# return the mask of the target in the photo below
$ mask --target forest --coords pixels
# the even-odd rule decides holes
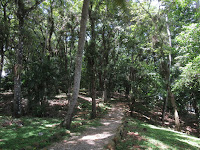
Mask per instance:
[[[57,142],[61,142],[61,147],[56,149],[63,149],[66,143],[76,137],[89,132],[90,128],[96,128],[93,133],[102,132],[116,132],[116,134],[103,139],[109,141],[106,146],[98,143],[90,144],[88,139],[86,149],[108,149],[112,150],[151,149],[200,149],[200,36],[200,0],[64,0],[0,0],[0,149],[52,149],[47,147]],[[100,131],[101,125],[107,125]],[[68,149],[82,149],[73,147]]]

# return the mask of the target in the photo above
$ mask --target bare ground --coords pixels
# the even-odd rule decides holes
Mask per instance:
[[[105,114],[105,117],[101,119],[101,122],[102,126],[96,127],[91,127],[86,130],[79,136],[73,136],[68,140],[64,140],[60,142],[56,143],[45,149],[54,150],[101,150],[105,149],[105,145],[107,145],[114,136],[117,129],[122,122],[122,119],[124,115],[125,108],[124,104],[116,103],[118,104],[112,104],[112,108],[106,116]]]

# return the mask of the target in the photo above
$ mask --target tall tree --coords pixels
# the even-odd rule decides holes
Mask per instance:
[[[81,19],[80,26],[79,38],[78,45],[78,50],[76,56],[75,72],[74,79],[73,91],[72,100],[71,98],[67,114],[63,122],[62,121],[62,125],[66,127],[66,128],[70,128],[71,123],[73,115],[74,110],[77,103],[78,96],[80,87],[81,74],[82,64],[82,59],[83,51],[85,43],[86,30],[86,26],[88,15],[88,11],[90,0],[84,0],[83,3]]]
[[[178,112],[176,103],[174,95],[171,90],[171,81],[170,77],[171,73],[170,72],[172,60],[171,52],[172,44],[170,28],[169,26],[168,15],[166,15],[166,21],[167,31],[169,42],[169,46],[170,50],[168,58],[168,64],[166,68],[167,69],[166,72],[167,72],[166,75],[167,91],[167,95],[164,105],[162,117],[163,123],[164,121],[165,113],[168,101],[169,98],[170,100],[174,110],[174,114],[176,129],[178,131],[180,131],[180,124]]]
[[[92,119],[96,118],[96,87],[95,83],[96,79],[95,74],[96,69],[95,68],[96,64],[95,63],[96,44],[96,40],[95,25],[95,12],[93,10],[94,3],[93,5],[92,1],[90,6],[89,13],[89,19],[91,27],[91,39],[90,44],[88,48],[88,71],[90,79],[91,83],[90,81],[90,86],[92,101],[92,108],[91,117]]]
[[[2,16],[4,17],[2,18],[0,18],[1,19],[1,23],[0,24],[1,26],[0,29],[1,27],[0,36],[1,34],[0,39],[0,56],[1,54],[0,63],[0,88],[1,86],[1,79],[2,73],[4,62],[5,51],[7,51],[8,47],[9,31],[9,25],[7,11],[8,1],[1,1],[0,6],[1,6],[3,10],[2,12],[3,12]]]
[[[16,15],[18,19],[18,46],[16,50],[16,62],[14,68],[14,116],[16,117],[20,117],[22,112],[21,107],[21,77],[23,57],[23,48],[24,44],[23,43],[25,36],[25,29],[24,24],[25,26],[25,20],[30,12],[31,11],[37,7],[41,2],[40,0],[36,0],[34,5],[30,7],[25,6],[25,2],[22,0],[15,0],[15,2],[17,9]]]

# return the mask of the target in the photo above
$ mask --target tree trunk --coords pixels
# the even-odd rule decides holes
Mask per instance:
[[[67,95],[69,100],[70,98],[71,94],[70,96],[72,85],[72,80],[73,76],[71,75],[72,73],[73,66],[72,65],[72,61],[73,57],[72,56],[72,52],[75,46],[74,47],[75,40],[75,36],[74,29],[75,28],[71,27],[71,38],[70,42],[69,57],[70,57],[69,64],[68,79],[68,88]],[[73,18],[72,19],[73,21]]]
[[[178,113],[176,104],[174,96],[172,92],[171,93],[171,89],[169,89],[170,94],[169,92],[170,96],[171,104],[172,104],[174,111],[175,125],[175,129],[178,131],[180,131],[180,122]]]
[[[164,102],[162,114],[162,125],[164,125],[165,114],[167,110],[167,107],[169,98],[169,94],[167,92],[167,96]]]
[[[20,0],[16,2],[18,8],[17,12],[17,16],[19,21],[19,27],[18,32],[19,30],[18,41],[18,46],[16,50],[16,62],[14,68],[14,116],[16,117],[20,117],[21,115],[21,75],[22,69],[23,51],[23,42],[24,18],[26,14],[25,9],[25,8],[24,4],[22,0]]]
[[[126,82],[128,83],[125,83],[125,87],[126,89],[125,93],[125,97],[128,101],[129,100],[129,96],[131,87],[130,83]],[[130,81],[129,80],[129,82],[130,82]]]
[[[2,42],[0,53],[1,57],[0,64],[0,89],[1,87],[1,80],[2,76],[1,78],[2,74],[3,67],[4,61],[4,46]]]
[[[24,30],[24,21],[26,16],[27,18],[28,13],[32,10],[38,5],[42,2],[41,1],[37,1],[36,0],[35,5],[31,6],[33,7],[28,8],[27,9],[23,0],[19,0],[15,1],[17,8],[17,14],[16,14],[19,21],[18,34],[18,46],[16,50],[16,55],[14,70],[14,103],[13,101],[14,115],[15,117],[19,117],[22,115],[21,112],[21,78],[23,54],[23,48]]]
[[[171,83],[170,78],[171,70],[170,72],[171,67],[171,63],[172,59],[171,56],[171,52],[170,52],[168,57],[169,61],[168,59],[168,65],[164,68],[166,68],[166,73],[167,71],[166,76],[167,92],[168,94],[165,104],[163,112],[162,120],[164,121],[165,113],[167,105],[168,99],[168,97],[171,101],[171,103],[173,107],[174,111],[175,125],[175,129],[178,131],[180,131],[180,122],[178,113],[175,99],[173,94],[171,90]],[[170,49],[172,47],[171,38],[171,34],[169,26],[168,17],[166,14],[166,22],[167,30],[169,41],[169,45]]]
[[[108,47],[109,41],[107,40],[105,34],[106,36],[106,30],[104,25],[102,33],[102,39],[103,51],[102,66],[103,72],[102,70],[103,74],[103,99],[106,104],[108,101],[108,88],[107,90],[108,86],[107,88],[108,80],[108,61],[109,49]]]
[[[95,83],[95,75],[93,75],[92,84],[91,88],[93,89],[91,89],[92,97],[91,95],[92,99],[92,108],[91,119],[97,118],[96,117],[96,96]]]
[[[199,15],[200,12],[199,7],[200,5],[199,0],[196,0],[196,11]],[[198,17],[197,20],[200,21],[200,17]],[[197,16],[199,16],[198,14]]]
[[[14,116],[16,117],[20,117],[21,115],[21,80],[22,64],[23,48],[22,35],[23,25],[22,22],[19,30],[19,39],[18,48],[16,50],[16,63],[14,69]]]
[[[78,49],[76,58],[75,71],[74,81],[73,92],[72,99],[71,99],[67,114],[62,124],[64,126],[67,128],[70,128],[71,123],[73,115],[74,110],[77,103],[77,100],[80,87],[81,73],[82,63],[82,59],[83,51],[85,43],[86,27],[87,20],[88,16],[88,12],[89,4],[90,0],[84,0],[82,10],[82,14],[81,18],[80,29],[78,45]]]
[[[50,12],[49,17],[49,21],[48,19],[49,26],[50,30],[49,28],[48,44],[48,50],[50,54],[51,57],[53,57],[53,53],[51,45],[51,40],[54,29],[54,24],[53,11],[53,7],[54,0],[53,1],[51,0],[50,1],[50,10],[49,14]]]
[[[89,18],[91,26],[91,41],[89,49],[88,64],[89,68],[87,69],[89,69],[89,73],[91,78],[91,92],[92,102],[92,106],[91,119],[97,118],[96,117],[96,84],[95,86],[96,79],[95,74],[96,70],[95,65],[95,57],[96,45],[95,26],[95,21],[94,14],[92,10],[92,5],[93,7],[92,3],[91,3],[89,11]]]
[[[131,96],[131,100],[129,105],[130,111],[130,116],[133,117],[133,114],[135,102],[135,98],[132,92]]]
[[[199,6],[199,0],[196,0],[196,8],[197,12],[199,12],[199,8],[200,4]]]
[[[104,82],[104,86],[103,95],[103,99],[104,103],[107,103],[108,101],[107,86],[107,79],[105,79]]]
[[[2,38],[0,44],[0,49],[1,47],[0,52],[1,57],[0,66],[0,89],[1,87],[1,81],[3,68],[4,62],[4,58],[5,52],[8,48],[8,39],[9,33],[8,20],[7,13],[6,8],[7,10],[7,4],[9,3],[5,3],[4,6],[2,3],[3,8],[4,20],[3,33]]]
[[[195,111],[196,117],[197,129],[198,137],[200,137],[200,116],[198,104],[197,99],[199,99],[195,97],[193,102],[193,106]]]

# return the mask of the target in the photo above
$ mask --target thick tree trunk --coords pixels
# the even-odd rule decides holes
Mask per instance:
[[[74,81],[73,92],[72,99],[71,99],[67,114],[62,125],[66,127],[66,128],[70,128],[71,123],[73,115],[74,110],[77,103],[77,100],[80,87],[81,73],[82,63],[82,59],[83,51],[85,43],[86,27],[87,20],[88,16],[88,12],[89,4],[90,0],[84,0],[82,10],[82,14],[81,18],[80,29],[78,45],[78,49],[76,58],[75,71]]]

